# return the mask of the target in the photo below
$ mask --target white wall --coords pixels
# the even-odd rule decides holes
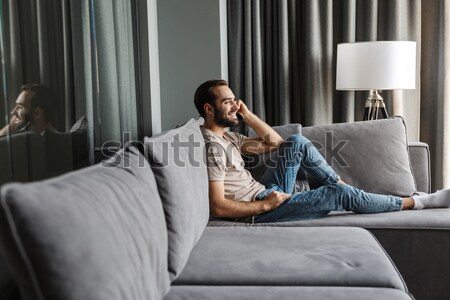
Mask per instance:
[[[220,78],[227,79],[226,10],[226,0],[157,0],[158,30],[160,85],[161,129],[165,130],[173,128],[178,124],[182,124],[190,118],[199,116],[193,104],[193,97],[196,87],[206,80]]]

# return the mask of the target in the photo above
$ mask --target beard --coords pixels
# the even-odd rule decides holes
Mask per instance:
[[[22,129],[30,123],[30,116],[27,114],[17,115],[19,114],[14,114],[11,119],[11,124],[14,130],[17,131],[21,130]]]
[[[240,121],[238,118],[234,119],[230,119],[227,113],[226,113],[215,107],[215,111],[214,120],[216,124],[226,127],[233,127],[239,125]]]

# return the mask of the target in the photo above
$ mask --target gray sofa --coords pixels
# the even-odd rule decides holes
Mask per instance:
[[[203,138],[196,122],[192,120],[183,126],[145,140],[143,145],[127,146],[106,162],[44,181],[26,184],[12,183],[1,187],[0,245],[3,261],[0,261],[0,299],[20,299],[13,286],[19,286],[21,299],[314,299],[413,299],[397,267],[398,262],[390,258],[395,253],[387,253],[373,235],[378,233],[366,224],[380,224],[382,216],[335,215],[323,219],[279,224],[246,224],[223,220],[210,220]],[[427,213],[441,217],[442,223],[448,219],[448,210],[421,211],[417,216],[396,213],[397,230],[378,225],[381,231],[391,232],[394,239],[411,230],[404,239],[420,244],[420,249],[414,249],[415,244],[398,245],[400,252],[407,248],[413,252],[425,248],[417,238],[424,238],[423,230],[416,230]],[[419,265],[423,261],[421,257],[414,257]],[[424,145],[418,145],[422,154]],[[402,188],[409,189],[408,182]],[[360,227],[368,227],[372,233]]]

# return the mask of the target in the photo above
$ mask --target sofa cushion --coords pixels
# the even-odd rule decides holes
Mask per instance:
[[[185,268],[179,277],[173,284],[180,285],[204,285],[291,286],[335,286],[376,287],[391,288],[406,291],[406,287],[395,267],[378,243],[369,232],[359,228],[338,228],[334,227],[314,228],[254,227],[208,227],[205,231],[203,236],[192,252],[189,260]]]
[[[369,192],[381,194],[387,194],[399,196],[409,196],[416,191],[416,187],[410,164],[405,123],[401,117],[395,117],[389,119],[348,123],[304,127],[302,131],[303,135],[311,140],[344,181],[351,185]]]
[[[341,226],[345,227],[352,226],[363,227],[371,231],[389,254],[405,280],[408,284],[409,289],[417,299],[438,299],[443,295],[449,295],[448,283],[450,279],[450,260],[448,260],[448,250],[450,246],[450,209],[446,208],[438,208],[440,209],[410,210],[377,214],[333,213],[326,217],[318,219],[287,222],[261,223],[252,224],[215,219],[209,222],[209,226],[275,226],[298,227]]]
[[[410,295],[402,291],[388,288],[358,287],[326,287],[328,286],[316,287],[282,286],[173,286],[170,292],[164,299],[169,300],[194,299],[199,300],[208,300],[213,298],[215,300],[224,300],[226,299],[233,300],[237,299],[242,300],[252,300],[256,299],[260,300],[287,299],[316,300],[377,300],[395,299],[396,300],[409,300],[413,299]]]
[[[374,214],[356,214],[352,212],[333,212],[322,218],[306,220],[282,222],[260,223],[250,224],[252,223],[237,222],[220,219],[211,219],[208,226],[235,226],[243,227],[254,226],[293,227],[312,227],[333,226],[356,227],[361,227],[367,229],[394,229],[417,230],[450,230],[450,209],[446,208],[435,208],[437,209],[413,210],[404,210],[396,212],[390,212]]]
[[[124,299],[124,295],[132,295],[133,299],[161,299],[168,291],[170,284],[166,261],[168,245],[164,214],[153,174],[144,157],[135,149],[118,153],[123,159],[121,164],[111,167],[107,164],[94,166],[41,182],[25,184],[11,184],[3,186],[1,190],[2,215],[0,219],[0,242],[3,254],[11,265],[14,277],[20,287],[24,299],[103,299],[107,300]]]
[[[208,180],[205,162],[204,140],[199,127],[192,118],[190,121],[178,128],[160,134],[151,138],[145,138],[145,147],[147,151],[148,158],[156,178],[165,213],[169,237],[169,270],[172,280],[176,278],[183,268],[191,251],[201,236],[207,224],[209,216]]]

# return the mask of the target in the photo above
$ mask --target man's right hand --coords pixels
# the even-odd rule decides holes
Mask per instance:
[[[247,202],[228,199],[224,197],[224,181],[209,181],[209,196],[211,216],[219,218],[240,218],[253,216],[267,212],[276,208],[292,196],[291,195],[281,192],[274,191],[261,200]]]
[[[273,191],[273,192],[266,196],[263,200],[267,206],[265,208],[268,210],[266,211],[270,211],[276,208],[282,204],[284,202],[292,196],[283,192]]]

